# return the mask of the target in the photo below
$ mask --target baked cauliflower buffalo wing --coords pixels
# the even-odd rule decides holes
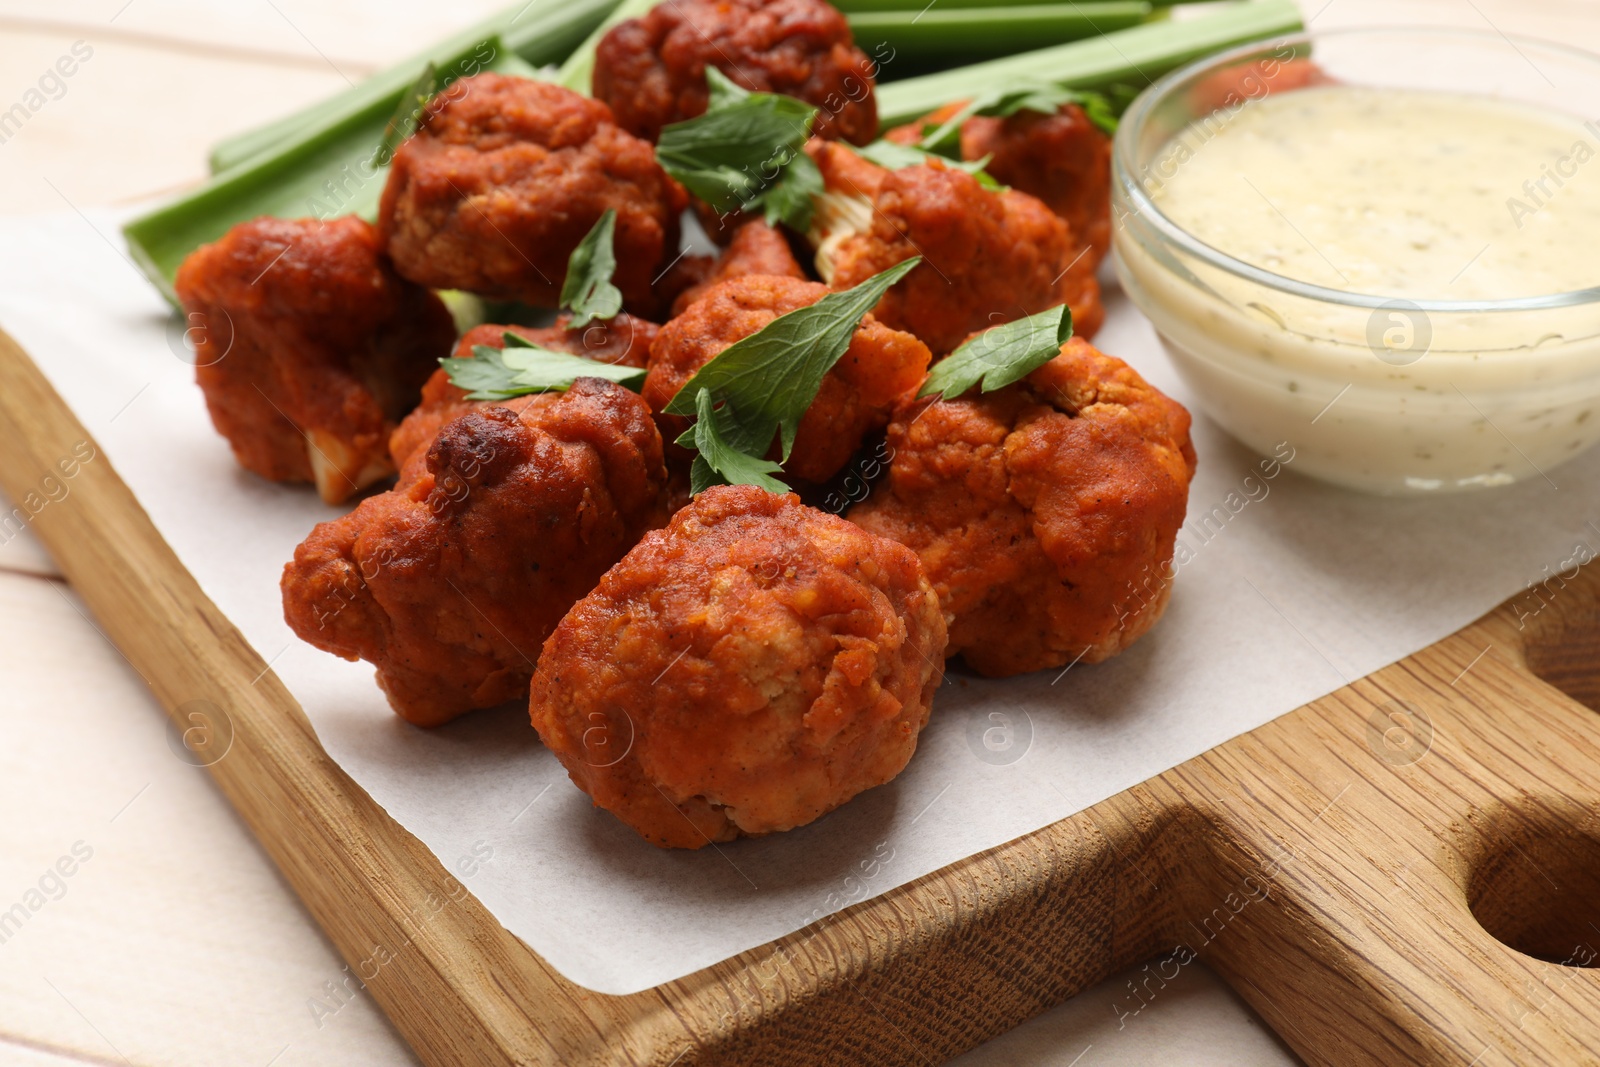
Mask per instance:
[[[261,218],[235,226],[217,242],[200,247],[183,262],[174,283],[191,331],[204,331],[196,375],[212,420],[244,468],[275,482],[314,482],[324,500],[335,504],[393,473],[386,442],[397,421],[417,403],[420,388],[454,341],[454,326],[445,306],[432,293],[399,277],[381,253],[376,232],[361,219],[346,216],[329,222]]]
[[[1036,198],[1014,190],[990,191],[971,175],[937,161],[892,171],[865,160],[843,146],[814,140],[807,146],[823,175],[826,191],[818,200],[811,233],[819,273],[834,289],[845,290],[908,258],[921,255],[924,261],[888,292],[873,312],[884,325],[917,334],[937,356],[949,353],[974,332],[1066,303],[1061,289],[1079,251],[1067,225]],[[1073,306],[1075,329],[1085,335],[1098,324],[1092,307]],[[1093,304],[1098,307],[1098,285],[1093,287]]]
[[[485,324],[472,328],[460,338],[453,354],[455,358],[473,358],[475,347],[505,348],[504,334],[512,332],[542,347],[577,355],[602,363],[644,368],[658,328],[654,323],[624,313],[611,320],[593,322],[581,329],[569,329],[570,315],[559,316],[552,327],[531,327]],[[451,383],[445,369],[437,368],[422,388],[420,404],[404,419],[388,441],[395,469],[403,469],[409,459],[426,450],[443,426],[470,411],[496,405],[515,407],[520,401],[479,401],[466,399],[468,393]]]
[[[672,317],[681,315],[713,286],[723,281],[754,274],[779,276],[805,280],[806,276],[783,234],[759,218],[745,222],[736,229],[727,247],[716,257],[693,257],[697,262],[686,269],[687,286],[675,293],[671,309]]]
[[[1111,140],[1077,104],[1066,104],[1050,114],[1024,109],[1009,117],[973,116],[963,121],[960,132],[960,155],[966,161],[987,160],[984,169],[999,182],[1040,199],[1068,224],[1080,247],[1088,246],[1090,271],[1102,260],[1110,247]],[[967,106],[967,101],[957,101],[926,116],[919,122],[890,130],[885,139],[913,145],[922,139],[927,129],[942,126]]]
[[[367,499],[347,516],[317,526],[285,568],[281,583],[286,621],[305,641],[347,659],[364,659],[375,665],[379,682],[399,716],[419,726],[437,726],[465,712],[524,696],[541,645],[570,606],[648,531],[665,521],[661,442],[647,409],[634,392],[597,378],[579,378],[568,392],[540,394],[469,412],[441,428],[425,455],[409,461],[396,489]]]
[[[885,426],[896,403],[920,386],[931,357],[927,346],[911,334],[887,327],[870,315],[865,316],[845,354],[824,378],[816,396],[800,422],[786,472],[805,481],[822,483],[845,465],[867,434]],[[781,315],[816,303],[830,292],[825,285],[782,276],[750,275],[716,284],[680,316],[662,327],[653,345],[642,397],[659,413],[698,370],[728,346],[758,331]],[[673,441],[689,422],[676,416],[660,415],[664,436]]]
[[[943,673],[945,618],[915,555],[904,547],[799,503],[798,498],[742,486],[711,488],[675,516],[667,529],[651,533],[573,607],[546,643],[530,690],[532,723],[581,790],[657,846],[697,848],[711,842],[790,829],[812,821],[864,790],[891,780],[910,760]]]
[[[630,308],[651,308],[651,281],[678,251],[679,219],[688,195],[659,168],[650,145],[617,127],[607,106],[552,84],[485,72],[456,82],[429,102],[416,133],[395,152],[380,206],[379,223],[388,252],[402,275],[433,288],[460,289],[544,307],[556,307],[571,253],[608,208],[617,210],[614,243],[617,269],[613,280]]]
[[[1148,385],[1126,364],[1075,338],[1055,358],[1022,381],[995,392],[907,404],[889,428],[890,476],[847,516],[868,531],[899,541],[917,551],[947,613],[952,617],[949,651],[986,676],[1000,676],[1105,659],[1125,649],[1160,618],[1170,594],[1170,564],[1195,464],[1186,409]]]
[[[795,97],[819,108],[813,131],[819,136],[866,144],[877,136],[878,123],[873,89],[875,66],[854,44],[846,17],[825,0],[665,0],[642,18],[626,20],[611,29],[597,45],[593,78],[594,96],[610,105],[623,129],[654,143],[664,126],[704,114],[709,103],[705,69],[709,64],[746,89]]]

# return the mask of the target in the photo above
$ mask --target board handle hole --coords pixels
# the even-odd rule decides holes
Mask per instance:
[[[1529,669],[1541,679],[1592,710],[1600,711],[1600,560],[1591,555],[1573,557],[1588,560],[1587,564],[1551,575],[1510,602],[1523,639],[1524,653]]]
[[[1570,967],[1600,968],[1600,839],[1594,813],[1572,809],[1571,801],[1547,802],[1537,797],[1526,797],[1514,808],[1502,808],[1482,824],[1484,846],[1467,883],[1469,908],[1485,930],[1508,947],[1544,961]]]

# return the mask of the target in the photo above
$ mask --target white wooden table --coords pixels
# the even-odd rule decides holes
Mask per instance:
[[[411,1053],[349,972],[206,776],[173,756],[165,717],[30,536],[0,544],[0,913],[20,902],[45,900],[18,929],[0,923],[0,1064],[242,1065],[246,1067],[415,1063]],[[24,98],[78,41],[93,52],[66,79],[45,81],[42,105],[0,143],[0,213],[77,211],[147,198],[198,181],[213,141],[326,95],[504,5],[500,0],[456,0],[449,4],[361,0],[0,0],[0,114]],[[964,1057],[961,1067],[1090,1067],[1169,1060],[1185,1064],[1278,1065],[1296,1061],[1227,988],[1196,965],[1135,1017],[1119,1018],[1127,977],[1119,977]],[[1406,21],[1488,26],[1600,48],[1600,5],[1583,0],[1302,0],[1317,26]]]

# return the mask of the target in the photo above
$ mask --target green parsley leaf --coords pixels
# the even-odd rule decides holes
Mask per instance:
[[[810,197],[807,190],[822,183],[814,165],[803,151],[818,109],[788,96],[743,90],[714,67],[705,68],[711,96],[706,114],[664,127],[656,147],[657,160],[669,174],[718,212],[765,209],[769,221],[780,220],[802,231],[809,225]]]
[[[947,399],[955,399],[982,381],[982,392],[992,392],[1020,380],[1053,358],[1072,334],[1071,312],[1066,304],[989,329],[970,339],[933,367],[917,396],[924,397],[940,394]]]
[[[728,78],[720,69],[713,66],[706,66],[705,71],[708,90],[708,110],[721,110],[749,99],[753,93]]]
[[[435,65],[430,61],[410,90],[402,95],[395,111],[386,126],[383,138],[371,160],[372,167],[379,168],[387,166],[400,145],[415,132],[428,102],[441,88]]]
[[[746,452],[735,441],[741,431],[731,426],[731,413],[725,405],[722,409],[715,408],[710,389],[700,388],[695,399],[697,417],[695,423],[677,439],[676,444],[698,450],[691,469],[691,492],[697,495],[713,484],[749,484],[777,494],[787,493],[790,487],[770,475],[782,469],[780,464]]]
[[[781,429],[782,459],[788,460],[800,420],[819,390],[824,376],[843,356],[864,316],[881,300],[885,292],[921,262],[921,257],[912,257],[846,291],[829,293],[816,303],[779,316],[755,333],[732,344],[700,368],[663,409],[667,414],[695,415],[698,392],[706,389],[728,414],[722,425],[729,441],[749,455],[763,456]]]
[[[573,314],[568,328],[581,329],[594,320],[611,320],[622,310],[623,294],[611,283],[616,267],[614,236],[617,213],[615,209],[608,209],[570,255],[567,272],[560,297],[560,305]]]
[[[879,139],[863,147],[846,145],[862,157],[888,170],[897,170],[926,164],[935,158],[946,167],[972,174],[983,187],[992,191],[999,191],[1005,187],[984,170],[989,160],[989,156],[977,161],[965,162],[948,158],[919,147]]]
[[[452,384],[467,391],[469,400],[497,401],[534,393],[567,391],[578,377],[595,377],[613,381],[635,390],[641,388],[647,372],[644,368],[602,363],[537,345],[510,331],[504,335],[505,349],[484,345],[474,346],[474,359],[447,358],[439,360]]]
[[[1108,96],[1096,93],[1087,93],[1079,103],[1089,120],[1108,136],[1115,136],[1120,124],[1120,116],[1131,101],[1124,101],[1119,108]]]
[[[765,210],[765,221],[769,226],[783,222],[802,234],[810,228],[814,210],[814,198],[823,194],[825,187],[821,172],[812,158],[801,151],[792,159],[779,178],[766,192],[762,200]]]
[[[521,394],[510,388],[516,372],[503,363],[500,350],[492,349],[493,354],[476,358],[464,359],[451,357],[439,360],[452,384],[459,388],[467,391],[468,400],[504,400]]]
[[[960,129],[967,119],[976,116],[1007,118],[1025,110],[1052,115],[1067,104],[1076,104],[1083,108],[1089,120],[1110,136],[1116,133],[1119,110],[1107,96],[1100,93],[1066,89],[1053,84],[1021,82],[980,94],[944,123],[927,131],[918,145],[925,150],[952,158],[960,157]]]

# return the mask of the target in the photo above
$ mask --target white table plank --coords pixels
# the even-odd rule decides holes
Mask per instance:
[[[308,104],[342,88],[346,83],[331,71],[268,65],[101,40],[89,33],[12,31],[0,26],[0,112],[25,101],[43,77],[50,93],[33,98],[43,104],[0,144],[0,203],[7,214],[59,211],[134,200],[203,179],[209,146],[225,132],[268,121],[297,106]],[[49,77],[63,56],[77,64],[59,91]],[[79,55],[88,50],[87,60],[77,60],[71,49],[80,40]]]
[[[27,534],[0,545],[0,670],[7,741],[0,758],[0,911],[22,901],[47,870],[81,840],[94,854],[0,948],[0,1063],[52,1067],[73,1063],[194,1064],[404,1064],[416,1062],[367,997],[358,996],[318,1027],[307,1003],[345,975],[342,963],[203,773],[180,763],[167,747],[165,721],[127,665],[80,612],[62,584],[5,571],[55,572],[47,557]],[[0,0],[0,110],[9,107],[79,38],[96,50],[65,87],[0,148],[0,212],[26,212],[121,202],[202,178],[206,151],[216,139],[338,90],[347,76],[391,61],[503,6],[491,0],[460,0],[450,5],[354,0]],[[1120,976],[956,1061],[957,1067],[1100,1067],[1156,1061],[1273,1066],[1295,1061],[1231,991],[1195,964],[1134,1019],[1118,1019],[1127,992]],[[1464,23],[1600,46],[1592,0],[1303,0],[1319,28],[1382,21]]]
[[[91,1059],[79,1054],[35,1044],[15,1041],[0,1037],[0,1062],[9,1067],[83,1067],[87,1064],[96,1067],[125,1067],[123,1061],[115,1059]]]
[[[19,904],[27,915],[0,928],[0,1035],[116,1062],[183,1065],[266,1064],[282,1051],[277,1065],[412,1064],[410,1053],[360,986],[336,1013],[318,1019],[313,1000],[333,1008],[325,983],[345,981],[346,968],[205,774],[174,756],[163,716],[121,656],[93,627],[74,596],[59,582],[0,574],[0,656],[6,741],[0,755],[0,917]],[[9,1062],[10,1049],[0,1044],[0,1062]]]
[[[378,0],[226,0],[71,0],[65,3],[42,3],[37,0],[0,0],[0,25],[6,20],[45,20],[82,27],[84,33],[153,35],[203,46],[224,46],[273,52],[340,70],[354,79],[365,70],[393,62],[465,26],[511,6],[511,0],[454,0],[449,4]]]
[[[15,514],[16,505],[0,492],[0,572],[8,571],[45,577],[59,577],[59,569],[25,523],[28,518],[25,508],[20,514]]]

